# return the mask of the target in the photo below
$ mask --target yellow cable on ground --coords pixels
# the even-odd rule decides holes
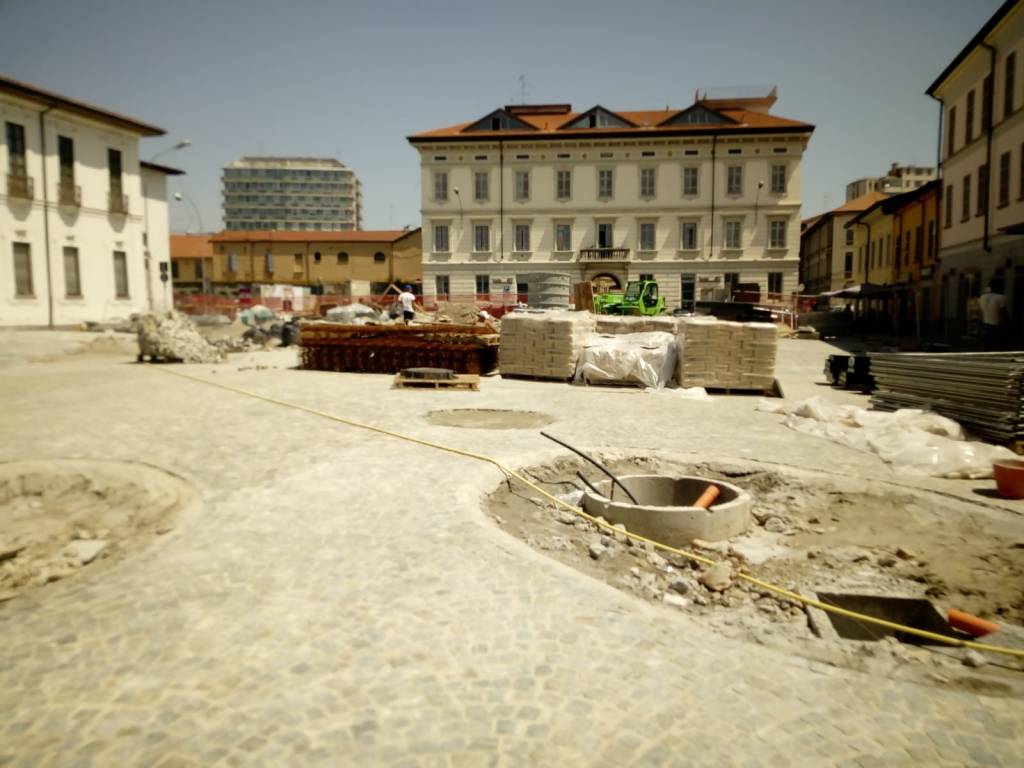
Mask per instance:
[[[339,423],[492,464],[508,477],[516,480],[560,507],[578,515],[611,534],[624,533],[606,521],[598,519],[541,488],[525,476],[493,457],[457,448],[334,415],[314,408],[270,397],[229,385],[185,374],[164,366],[152,366],[155,370],[273,404],[304,412]],[[900,624],[831,605],[764,581],[740,570],[737,575],[740,579],[793,601],[818,608],[824,611],[949,645],[1002,654],[1024,659],[1024,650],[1008,648],[974,641],[962,640]],[[652,545],[655,549],[675,554],[706,565],[713,565],[718,561],[627,531],[629,539]]]

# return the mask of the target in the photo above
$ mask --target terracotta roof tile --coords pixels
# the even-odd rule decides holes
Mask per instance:
[[[213,247],[210,239],[212,235],[206,234],[191,235],[174,234],[170,236],[170,252],[171,258],[197,258],[213,256]]]
[[[833,214],[852,213],[856,213],[865,211],[873,206],[881,200],[888,199],[889,195],[878,191],[872,191],[828,212]]]
[[[215,234],[210,238],[211,242],[310,242],[353,243],[366,242],[393,243],[419,231],[419,228],[407,230],[392,230],[298,231],[263,230],[225,231]]]

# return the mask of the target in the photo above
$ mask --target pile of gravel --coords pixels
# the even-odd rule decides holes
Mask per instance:
[[[207,341],[197,330],[194,324],[186,315],[173,310],[166,313],[144,315],[140,318],[138,334],[139,356],[195,363],[214,363],[223,359],[223,353]]]

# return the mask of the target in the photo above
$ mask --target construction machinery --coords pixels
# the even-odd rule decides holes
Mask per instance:
[[[594,308],[596,313],[615,315],[638,315],[651,316],[663,313],[665,304],[664,299],[660,294],[657,282],[653,280],[633,280],[628,282],[625,292],[610,292],[594,296]]]

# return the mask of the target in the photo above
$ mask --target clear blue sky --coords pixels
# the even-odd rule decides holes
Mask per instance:
[[[519,76],[526,77],[528,102],[570,102],[578,109],[599,103],[615,110],[687,106],[699,87],[776,84],[780,94],[774,113],[817,125],[804,161],[803,217],[842,203],[846,181],[883,172],[892,161],[934,165],[938,106],[922,92],[1000,4],[1000,0],[571,0],[468,1],[209,0],[0,0],[0,73],[153,122],[169,131],[165,138],[144,140],[143,155],[148,158],[182,138],[192,139],[193,147],[162,156],[161,161],[188,171],[170,184],[195,200],[207,231],[221,227],[220,167],[244,154],[333,156],[352,167],[363,181],[366,229],[419,225],[418,155],[404,139],[409,134],[475,118],[520,99]],[[172,229],[198,228],[188,206],[172,205]]]

